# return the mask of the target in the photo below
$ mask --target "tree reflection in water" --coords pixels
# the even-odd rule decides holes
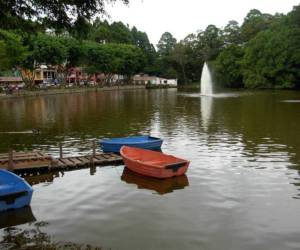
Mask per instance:
[[[90,246],[92,245],[79,244],[68,242],[54,242],[51,237],[51,236],[44,232],[42,232],[42,228],[49,224],[46,222],[37,222],[30,225],[30,228],[24,229],[13,227],[9,227],[3,230],[2,238],[0,244],[1,250],[20,250],[18,249],[27,250],[87,250],[102,250],[105,248]]]

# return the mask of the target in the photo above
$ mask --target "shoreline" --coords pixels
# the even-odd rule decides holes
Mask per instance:
[[[33,91],[27,90],[20,90],[12,94],[1,94],[0,92],[0,100],[5,99],[15,98],[26,97],[43,96],[48,95],[65,94],[80,93],[87,92],[91,92],[96,91],[94,92],[103,91],[124,90],[147,89],[144,85],[127,85],[123,86],[102,87],[92,87],[72,88],[54,89],[34,90]]]

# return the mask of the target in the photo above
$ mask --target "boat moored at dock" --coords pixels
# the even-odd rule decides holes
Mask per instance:
[[[108,152],[119,153],[122,146],[127,146],[145,149],[152,150],[160,150],[162,145],[163,141],[162,139],[156,137],[148,136],[142,135],[144,136],[135,136],[118,138],[106,139],[104,139],[100,141],[100,145],[103,151],[103,152],[108,153]]]
[[[131,170],[137,173],[148,176],[159,178],[167,178],[176,176],[180,176],[186,173],[189,165],[189,161],[159,152],[131,147],[123,146],[120,152],[124,162],[127,167]]]
[[[21,208],[29,205],[31,201],[33,190],[31,186],[24,180],[20,177],[6,170],[1,170],[0,168],[0,212],[15,209]]]

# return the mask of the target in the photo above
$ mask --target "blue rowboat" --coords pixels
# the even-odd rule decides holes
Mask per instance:
[[[33,190],[31,186],[24,180],[18,176],[8,171],[4,170],[0,170],[0,212],[12,209],[16,209],[24,207],[29,205],[31,201]]]
[[[108,139],[104,139],[100,141],[100,145],[103,151],[104,152],[108,153],[106,152],[120,153],[120,150],[122,146],[128,146],[152,150],[160,150],[162,145],[163,141],[162,139],[150,136],[133,136],[131,137],[116,138]]]

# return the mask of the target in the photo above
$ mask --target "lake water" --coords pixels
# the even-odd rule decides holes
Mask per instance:
[[[193,93],[186,93],[175,90],[138,90],[124,91],[100,92],[0,100],[0,152],[7,152],[9,147],[19,150],[41,149],[58,156],[58,143],[63,142],[66,155],[78,155],[90,152],[91,140],[96,139],[149,133],[164,138],[162,151],[191,160],[191,164],[186,176],[161,181],[136,175],[122,166],[112,166],[31,176],[26,179],[33,185],[34,193],[31,208],[0,216],[0,222],[17,226],[0,229],[0,249],[7,249],[112,249],[178,249],[233,250],[237,249],[276,250],[300,249],[300,92],[285,91],[242,92],[206,97]],[[3,132],[26,131],[35,128],[42,130],[40,135],[26,134],[8,134]]]

